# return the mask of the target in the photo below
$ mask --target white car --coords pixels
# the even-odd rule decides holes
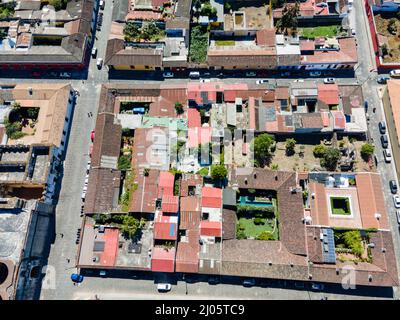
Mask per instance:
[[[400,208],[400,196],[398,195],[393,195],[394,206],[397,208]]]
[[[164,72],[163,75],[164,78],[173,78],[174,77],[174,73],[172,72]]]
[[[390,72],[390,76],[395,78],[399,78],[400,76],[400,69],[396,69],[391,71]]]
[[[93,47],[91,53],[91,54],[94,59],[97,55],[97,48],[95,47]]]
[[[98,69],[101,69],[103,64],[103,59],[102,58],[98,58],[97,61],[97,63],[96,64]]]
[[[322,284],[317,283],[312,283],[311,288],[311,289],[316,291],[320,291],[324,290],[324,285]]]
[[[71,78],[71,73],[67,72],[63,72],[59,74],[59,77],[62,78]]]
[[[390,163],[392,159],[392,157],[391,153],[388,149],[384,149],[383,152],[385,162]]]
[[[400,224],[400,210],[396,210],[396,215],[398,224]]]
[[[261,79],[263,80],[258,80],[257,79],[256,84],[262,84],[267,83],[270,81],[266,79]]]
[[[334,84],[335,82],[335,78],[326,78],[322,81],[326,84]]]
[[[157,290],[160,292],[167,292],[171,290],[172,286],[171,284],[167,283],[160,283],[158,284],[157,285]]]
[[[354,37],[356,34],[356,32],[354,28],[351,29],[351,33]]]

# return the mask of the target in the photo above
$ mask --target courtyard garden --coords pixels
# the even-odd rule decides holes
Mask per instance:
[[[310,27],[298,28],[300,36],[306,38],[310,39],[314,39],[319,37],[323,37],[330,38],[335,37],[339,34],[340,30],[340,26],[338,25],[328,25],[330,26],[326,26]]]
[[[5,120],[6,133],[9,138],[15,140],[19,139],[27,135],[32,135],[36,132],[35,128],[37,121],[39,113],[39,108],[35,107],[23,107],[18,103],[13,103],[8,119]]]
[[[349,198],[347,197],[330,197],[331,210],[333,215],[351,215],[350,202]]]
[[[207,59],[207,54],[209,38],[209,33],[206,27],[199,25],[192,27],[190,41],[189,54],[189,58],[192,63],[205,63]]]
[[[333,229],[334,233],[335,248],[337,260],[343,262],[347,261],[355,263],[364,262],[372,263],[372,256],[370,250],[368,246],[371,231],[361,230],[341,229],[337,228]]]
[[[239,198],[237,208],[237,216],[238,220],[237,225],[237,234],[236,232],[237,239],[275,240],[279,240],[279,236],[276,198],[269,194],[266,194],[264,190],[257,191],[250,189],[243,193],[243,190]]]

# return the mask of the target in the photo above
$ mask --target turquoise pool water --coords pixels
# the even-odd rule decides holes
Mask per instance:
[[[239,203],[242,205],[248,205],[264,207],[268,207],[273,206],[273,203],[271,202],[264,202],[256,201],[251,199],[247,196],[241,196],[239,200]]]

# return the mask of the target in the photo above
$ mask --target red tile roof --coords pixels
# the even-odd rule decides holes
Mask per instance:
[[[328,105],[338,105],[339,103],[339,89],[337,84],[319,84],[318,87],[318,99],[324,103]]]
[[[203,187],[202,190],[202,194],[201,203],[202,207],[219,208],[221,208],[222,204],[222,189],[211,187]]]
[[[269,29],[263,29],[256,32],[256,39],[257,45],[274,46],[275,46],[275,29],[273,28]]]
[[[175,266],[175,248],[167,249],[159,247],[154,247],[153,249],[151,265],[151,270],[154,272],[174,272]]]
[[[103,266],[114,266],[117,256],[118,251],[119,231],[118,229],[106,228],[104,232],[104,234],[103,239],[105,243],[104,250],[101,256],[100,263]]]
[[[162,198],[165,195],[173,195],[174,183],[175,175],[167,171],[162,171],[164,172],[160,172],[159,178],[158,189],[158,198]]]
[[[154,227],[154,239],[167,240],[176,240],[177,238],[177,225],[178,224],[174,223],[155,222]]]
[[[164,212],[173,213],[177,213],[178,211],[179,202],[179,198],[180,197],[171,195],[163,194],[162,199],[162,211]]]
[[[180,224],[179,229],[187,229],[199,227],[198,226],[200,222],[200,217],[201,207],[200,202],[201,202],[199,197],[192,196],[188,197],[181,197],[180,220]]]
[[[333,115],[334,119],[334,129],[340,129],[344,130],[346,122],[344,114],[342,111],[334,110],[330,112]]]
[[[205,221],[205,220],[200,222],[200,235],[204,236],[208,236],[221,237],[222,235],[222,222],[216,221]]]
[[[200,113],[197,109],[191,108],[189,108],[187,112],[188,126],[188,128],[201,127],[201,118]]]

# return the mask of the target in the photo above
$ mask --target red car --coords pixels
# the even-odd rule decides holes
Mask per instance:
[[[95,130],[94,128],[91,132],[90,136],[92,143],[94,140],[95,134]]]

